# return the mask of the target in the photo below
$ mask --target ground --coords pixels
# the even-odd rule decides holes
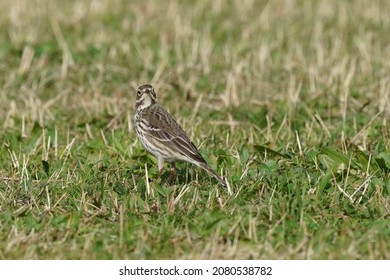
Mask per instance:
[[[390,259],[390,141],[389,137],[390,97],[390,22],[388,1],[250,1],[123,1],[55,1],[43,0],[21,1],[1,0],[0,29],[0,259]],[[153,83],[162,106],[169,110],[186,131],[208,163],[228,180],[230,188],[225,188],[201,169],[186,163],[177,164],[177,175],[173,181],[168,181],[169,169],[159,178],[156,159],[146,152],[137,138],[133,124],[136,89],[142,83]]]

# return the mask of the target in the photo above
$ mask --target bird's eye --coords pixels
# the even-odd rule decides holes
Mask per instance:
[[[137,92],[137,96],[140,97],[142,94],[141,90],[138,90]]]

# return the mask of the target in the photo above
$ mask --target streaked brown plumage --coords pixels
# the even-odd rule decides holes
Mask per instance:
[[[156,157],[158,161],[158,167],[161,173],[165,162],[170,162],[174,168],[174,161],[185,161],[197,165],[206,171],[216,179],[223,185],[225,185],[224,179],[217,175],[215,171],[209,167],[204,159],[201,155],[196,147],[183,130],[170,114],[157,103],[156,93],[151,85],[146,84],[140,86],[137,91],[136,109],[135,116],[135,125],[136,131],[140,140],[146,149]]]

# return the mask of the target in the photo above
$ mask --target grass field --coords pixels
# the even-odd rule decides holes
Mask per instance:
[[[390,1],[303,1],[220,1],[120,1],[22,1],[0,0],[0,191],[0,259],[390,259],[390,30]],[[200,169],[185,163],[178,164],[178,174],[172,183],[167,181],[169,169],[159,178],[156,159],[147,153],[137,139],[133,124],[136,89],[142,83],[152,83],[156,89],[160,103],[169,110],[188,133],[210,165],[228,179],[233,194]]]

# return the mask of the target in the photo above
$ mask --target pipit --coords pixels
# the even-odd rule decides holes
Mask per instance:
[[[137,96],[135,108],[135,126],[137,134],[144,147],[158,159],[158,168],[161,175],[165,162],[171,163],[171,178],[175,171],[175,167],[174,162],[179,161],[185,161],[193,164],[201,168],[207,172],[223,185],[225,185],[224,180],[211,168],[208,165],[194,144],[181,127],[168,112],[157,103],[157,97],[154,89],[150,84],[140,85],[137,91]]]

